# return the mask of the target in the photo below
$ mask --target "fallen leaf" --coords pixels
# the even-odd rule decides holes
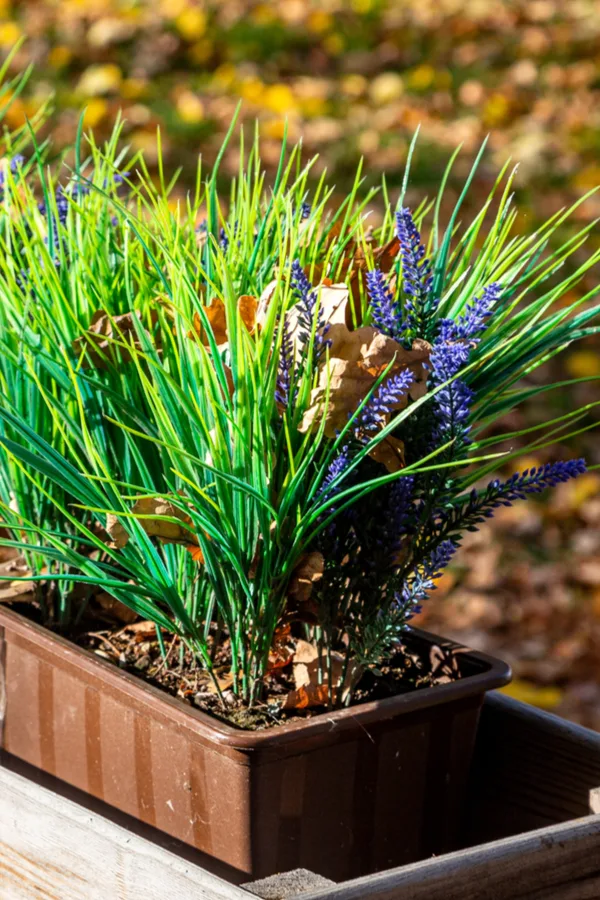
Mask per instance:
[[[288,596],[300,604],[306,603],[311,596],[315,583],[322,579],[324,569],[325,561],[322,553],[318,551],[313,551],[301,557],[292,574],[290,580],[288,587]]]
[[[133,352],[142,349],[136,332],[135,317],[141,324],[142,318],[140,311],[131,312],[116,316],[111,316],[98,309],[93,315],[88,329],[85,334],[75,339],[72,344],[72,350],[81,360],[81,368],[91,368],[104,369],[110,364],[116,365],[130,361]],[[158,313],[153,309],[150,314],[150,323],[153,328],[158,320]],[[153,337],[154,346],[160,351],[162,343],[160,333]]]
[[[200,547],[196,545],[192,544],[187,544],[186,549],[191,555],[194,561],[200,564],[204,564],[205,560],[203,553]]]
[[[288,665],[294,654],[294,650],[293,641],[291,635],[291,626],[288,622],[278,626],[275,630],[269,656],[267,673],[283,668]]]
[[[101,592],[94,595],[94,600],[100,607],[102,611],[117,621],[126,624],[133,624],[137,619],[139,615],[116,598],[105,592]]]
[[[563,697],[563,693],[559,688],[551,686],[539,686],[533,683],[518,679],[514,679],[510,684],[500,689],[500,692],[509,696],[521,702],[530,704],[546,710],[552,710],[559,705]]]
[[[282,705],[282,709],[302,709],[329,704],[330,696],[328,668],[324,657],[322,661],[321,674],[319,670],[319,651],[315,644],[297,638],[292,662],[295,689],[288,693]],[[331,652],[332,701],[337,702],[354,685],[362,671],[354,664],[350,663],[347,669],[343,684],[339,684],[344,674],[345,657],[336,651]],[[338,697],[340,691],[342,696]]]
[[[248,295],[241,295],[238,301],[237,307],[242,321],[250,333],[254,332],[257,322],[257,317],[258,301],[256,297]]]
[[[218,346],[228,342],[228,334],[225,303],[219,298],[213,298],[210,304],[203,308],[215,341]],[[257,312],[259,301],[255,297],[248,295],[243,295],[238,298],[237,306],[240,317],[249,332],[253,333],[258,323]],[[200,314],[195,312],[193,318],[193,330],[188,333],[189,338],[197,335],[205,346],[209,346],[209,339]]]
[[[143,620],[127,624],[119,633],[132,635],[134,638],[136,643],[139,643],[156,638],[156,626],[154,622],[147,620]]]
[[[156,537],[166,543],[178,543],[193,544],[195,540],[193,532],[189,527],[191,520],[188,515],[165,498],[157,497],[146,497],[136,501],[130,512],[137,518],[147,535]],[[108,514],[106,524],[106,530],[111,539],[110,546],[116,549],[120,549],[128,543],[129,537],[128,533],[124,527],[119,516],[112,514]],[[178,522],[166,521],[164,517],[176,518]]]
[[[208,306],[204,307],[204,312],[209,325],[217,345],[226,343],[228,339],[225,306],[224,302],[219,298],[213,298]],[[208,335],[203,324],[203,320],[198,312],[195,312],[193,318],[193,331],[189,332],[188,336],[192,337],[198,335],[203,344],[208,346],[209,342]]]
[[[425,364],[429,357],[429,349],[421,346],[406,350],[392,338],[382,334],[369,326],[348,333],[348,339],[342,350],[344,357],[333,355],[322,365],[317,386],[310,394],[310,404],[303,417],[299,430],[305,432],[318,429],[321,415],[325,414],[325,434],[332,438],[345,426],[350,415],[354,413],[385,369],[392,363],[388,378],[408,367],[416,378],[407,395],[402,396],[395,405],[394,410],[402,410],[408,402],[408,396],[417,399],[426,388],[427,371]]]
[[[222,676],[214,672],[214,679],[209,679],[206,688],[207,692],[211,694],[216,694],[220,692],[222,693],[229,690],[233,686],[234,680],[234,676],[232,670],[227,670]]]
[[[371,458],[384,465],[388,472],[393,473],[401,470],[405,466],[404,447],[404,442],[396,438],[392,435],[389,435],[376,445],[370,453]]]

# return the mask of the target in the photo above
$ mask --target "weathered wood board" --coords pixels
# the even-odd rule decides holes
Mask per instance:
[[[346,883],[325,891],[302,895],[302,900],[597,900],[600,896],[600,816],[589,816],[584,819],[535,831],[516,838],[509,838],[365,878]]]
[[[253,900],[249,893],[72,801],[5,767],[0,764],[0,900],[143,900]]]

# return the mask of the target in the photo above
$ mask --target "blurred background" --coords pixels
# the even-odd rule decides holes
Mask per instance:
[[[233,0],[0,0],[0,52],[6,54],[22,35],[28,39],[11,64],[16,73],[32,62],[34,69],[25,93],[13,101],[7,124],[17,127],[49,97],[54,96],[50,129],[57,149],[73,141],[81,109],[98,136],[108,135],[120,110],[125,120],[124,137],[133,150],[142,149],[150,166],[156,163],[156,128],[160,127],[164,160],[169,171],[182,170],[178,191],[193,183],[197,155],[213,160],[240,98],[243,121],[261,120],[264,162],[275,165],[286,118],[291,139],[302,137],[307,158],[318,153],[317,172],[326,167],[339,195],[344,196],[362,156],[367,183],[376,184],[385,170],[391,191],[401,183],[408,145],[417,125],[422,126],[409,203],[434,196],[449,156],[460,142],[464,147],[451,180],[450,196],[465,175],[484,136],[490,134],[489,151],[464,212],[464,219],[485,200],[499,167],[509,157],[519,162],[518,201],[521,211],[518,227],[529,230],[600,182],[600,4],[595,0],[280,0],[276,3]],[[501,656],[515,667],[512,695],[600,730],[600,474],[591,472],[542,499],[501,511],[496,519],[466,539],[457,564],[443,576],[422,619],[425,626]],[[540,421],[598,397],[594,382],[558,396],[553,393],[515,416],[509,428]],[[571,378],[600,375],[600,343],[592,341],[567,350],[542,377]],[[600,443],[593,431],[522,465],[542,463],[550,459],[584,454],[591,464],[600,463]],[[579,207],[574,222],[563,229],[562,238],[600,214],[600,198],[592,197]],[[224,159],[224,169],[234,173],[239,161],[234,148]],[[594,270],[579,290],[592,290],[599,277]]]

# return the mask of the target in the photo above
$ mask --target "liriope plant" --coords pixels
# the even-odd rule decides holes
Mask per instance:
[[[464,531],[475,528],[497,508],[575,476],[586,469],[582,460],[552,463],[499,480],[491,477],[500,461],[537,451],[590,427],[587,407],[513,434],[501,430],[502,418],[520,403],[554,387],[527,384],[529,375],[573,341],[597,332],[595,290],[564,303],[600,258],[597,250],[563,276],[563,262],[579,255],[592,224],[550,252],[547,245],[571,210],[559,213],[534,234],[516,233],[511,189],[513,173],[505,166],[479,215],[465,227],[459,221],[460,207],[480,162],[480,155],[447,222],[441,223],[442,198],[411,211],[405,203],[409,169],[399,199],[363,191],[360,170],[351,194],[337,207],[323,177],[315,185],[298,149],[284,150],[274,184],[265,185],[257,139],[246,154],[241,146],[239,174],[224,197],[218,193],[218,166],[205,177],[199,168],[196,191],[179,202],[163,178],[154,186],[138,157],[121,177],[115,141],[103,152],[91,145],[89,170],[79,162],[59,196],[62,207],[35,228],[27,211],[40,187],[56,206],[56,189],[38,162],[36,182],[25,188],[11,177],[12,196],[30,190],[18,217],[4,212],[5,259],[0,268],[3,307],[0,346],[7,349],[0,407],[3,501],[10,545],[49,562],[55,582],[101,588],[156,625],[161,642],[165,630],[178,638],[221,691],[214,665],[218,650],[228,653],[232,693],[249,707],[265,700],[281,642],[304,639],[315,649],[318,665],[317,699],[332,706],[350,703],[361,674],[391,655],[411,619],[454,554]],[[376,201],[385,208],[382,226],[369,229],[368,206]],[[10,394],[15,375],[34,400],[23,403]],[[18,484],[23,505],[10,504],[11,484]],[[30,577],[47,584],[47,571]],[[59,246],[58,263],[47,248]]]

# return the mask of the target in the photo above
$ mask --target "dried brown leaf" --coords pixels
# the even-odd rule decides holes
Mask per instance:
[[[194,544],[195,536],[189,527],[191,521],[188,515],[165,498],[155,497],[146,497],[136,501],[130,512],[136,516],[140,516],[139,521],[146,534],[156,537],[166,543],[175,543]],[[119,549],[125,546],[129,540],[129,536],[118,516],[110,514],[107,516],[106,529],[111,539],[111,547]],[[178,522],[166,521],[163,517],[178,518]]]
[[[258,301],[256,297],[249,295],[242,295],[238,300],[237,308],[242,321],[250,333],[253,333],[257,324],[257,319]]]
[[[94,595],[94,601],[99,605],[103,612],[118,622],[125,624],[131,624],[137,621],[138,616],[135,612],[113,596],[105,592],[100,592]]]
[[[318,551],[313,551],[301,557],[292,574],[288,588],[288,596],[299,604],[306,603],[311,596],[315,583],[322,579],[325,562],[323,554]]]
[[[102,369],[111,364],[125,363],[131,360],[133,352],[141,349],[140,342],[136,332],[135,318],[142,323],[142,316],[139,310],[115,316],[111,316],[98,309],[93,315],[88,329],[85,334],[75,339],[72,344],[73,353],[82,357],[81,367]],[[162,346],[161,336],[159,331],[153,338],[155,347],[160,351]],[[153,328],[158,320],[158,313],[153,309],[150,314],[150,323]]]
[[[279,283],[279,279],[274,279],[265,287],[258,301],[255,319],[257,324],[262,327],[265,325],[270,304]]]
[[[301,709],[328,704],[330,699],[329,678],[328,667],[324,658],[319,672],[319,651],[315,644],[297,638],[293,660],[293,672],[295,689],[288,693],[282,705],[282,709]],[[357,681],[361,673],[357,665],[349,664],[344,678],[345,659],[343,655],[332,651],[331,658],[332,700],[336,702],[340,693],[344,695]],[[343,677],[345,682],[340,684]]]

